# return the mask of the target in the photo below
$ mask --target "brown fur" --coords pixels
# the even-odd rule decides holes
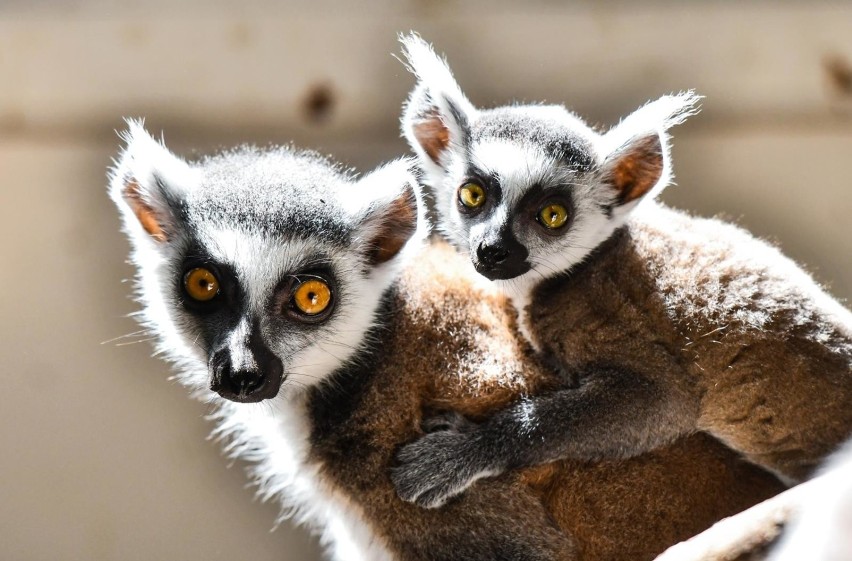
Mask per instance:
[[[765,559],[772,548],[776,547],[782,536],[789,528],[790,522],[800,516],[804,505],[820,498],[820,494],[833,483],[827,475],[794,487],[745,511],[720,521],[704,532],[667,550],[655,561],[755,561]]]
[[[655,134],[634,142],[626,153],[618,155],[618,159],[609,174],[604,180],[612,185],[618,193],[618,200],[622,204],[639,199],[647,193],[656,185],[660,178],[663,170],[663,158],[661,141],[659,135]]]
[[[777,251],[737,228],[714,220],[698,220],[651,203],[635,213],[627,228],[615,235],[569,277],[541,284],[528,308],[532,336],[542,343],[552,342],[557,359],[570,370],[603,360],[651,381],[683,401],[679,414],[691,417],[676,423],[708,432],[754,462],[796,481],[805,477],[852,432],[852,316],[822,293],[810,278]],[[650,412],[638,410],[627,415],[647,416]]]
[[[439,162],[441,154],[445,151],[449,143],[449,130],[441,120],[439,116],[435,114],[416,122],[413,127],[413,133],[425,152],[435,163]]]
[[[736,454],[706,435],[685,437],[670,446],[633,459],[592,463],[565,461],[505,474],[475,485],[441,509],[426,510],[399,500],[389,476],[398,447],[420,436],[419,421],[436,410],[454,409],[479,420],[517,399],[520,394],[542,392],[564,384],[548,369],[541,366],[516,332],[514,313],[498,290],[479,281],[464,258],[442,244],[431,248],[405,273],[394,296],[386,328],[379,333],[381,347],[374,357],[366,357],[355,370],[312,394],[313,450],[328,482],[361,507],[367,522],[386,540],[389,548],[405,560],[470,559],[557,559],[590,561],[651,559],[667,547],[702,530],[720,518],[730,515],[779,492],[782,488],[775,478],[738,458]]]
[[[370,257],[370,263],[374,265],[386,262],[397,254],[414,233],[416,229],[417,219],[417,204],[415,194],[412,188],[409,188],[405,195],[400,197],[393,202],[383,218],[379,231],[375,236],[373,241],[374,249]]]

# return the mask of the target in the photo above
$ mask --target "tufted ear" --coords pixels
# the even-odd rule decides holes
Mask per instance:
[[[424,169],[428,172],[439,172],[447,167],[447,154],[453,150],[463,150],[469,142],[469,124],[476,114],[476,110],[461,91],[445,61],[434,52],[430,45],[415,34],[400,37],[408,69],[417,77],[417,83],[404,107],[401,124],[403,134],[419,158]]]
[[[195,179],[195,172],[186,162],[174,155],[150,136],[140,121],[128,120],[128,130],[120,135],[126,144],[110,174],[110,195],[121,211],[129,234],[135,239],[146,238],[162,245],[171,240],[180,228],[182,220],[181,213],[186,192]]]
[[[602,181],[614,191],[616,206],[636,201],[651,193],[656,194],[670,183],[672,177],[668,129],[698,112],[697,103],[701,98],[691,91],[682,94],[665,96],[642,107],[626,118],[603,137],[604,152],[606,156],[602,165]]]
[[[359,243],[363,244],[370,265],[380,265],[390,261],[400,254],[409,242],[422,241],[428,232],[424,209],[420,199],[419,183],[416,176],[411,170],[412,164],[411,160],[402,159],[387,164],[362,178],[352,190],[347,206],[355,207]]]

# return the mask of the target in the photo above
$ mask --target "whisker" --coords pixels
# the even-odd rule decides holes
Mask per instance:
[[[122,339],[139,336],[140,335],[146,335],[152,333],[150,329],[142,329],[137,331],[123,335],[118,336],[100,343],[102,345],[111,343]]]
[[[146,338],[133,341],[123,342],[115,344],[115,347],[121,347],[133,345],[149,341],[155,340],[158,338],[155,336],[147,338]]]

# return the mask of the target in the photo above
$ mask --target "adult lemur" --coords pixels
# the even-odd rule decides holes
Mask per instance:
[[[756,464],[766,467],[791,483],[803,479],[852,432],[852,314],[824,292],[803,270],[776,249],[738,228],[720,221],[693,218],[649,200],[671,180],[667,129],[694,112],[697,97],[690,93],[664,97],[643,107],[602,135],[561,106],[517,105],[478,110],[466,99],[444,62],[417,36],[404,39],[408,62],[418,81],[401,118],[404,135],[417,154],[427,183],[434,190],[440,229],[457,249],[468,254],[476,269],[511,297],[519,313],[521,329],[533,346],[578,387],[521,401],[477,426],[451,414],[441,421],[453,430],[432,433],[402,451],[395,478],[403,499],[435,507],[479,476],[562,458],[582,459],[629,458],[698,431],[711,434]]]
[[[217,407],[218,433],[230,439],[232,454],[254,462],[253,474],[263,496],[280,500],[289,513],[318,532],[334,557],[341,560],[582,560],[650,559],[668,546],[781,490],[772,476],[740,460],[725,447],[702,434],[683,439],[664,449],[626,462],[559,462],[497,477],[441,510],[424,510],[399,500],[388,474],[398,448],[418,435],[423,410],[455,409],[479,419],[508,405],[520,395],[544,391],[560,381],[518,342],[511,309],[498,289],[479,283],[466,261],[445,245],[430,248],[411,261],[426,232],[416,198],[416,181],[405,162],[393,163],[359,180],[321,157],[284,148],[240,148],[190,163],[176,157],[133,122],[111,179],[110,190],[132,244],[142,322],[158,336],[158,351],[177,365],[180,382]]]

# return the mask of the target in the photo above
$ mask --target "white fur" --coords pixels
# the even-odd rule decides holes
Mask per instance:
[[[819,486],[812,485],[813,490],[785,534],[781,542],[769,557],[769,561],[847,561],[852,559],[852,442],[829,462],[824,472],[824,481],[819,482]]]
[[[463,136],[461,124],[454,119],[448,103],[452,103],[466,120],[476,119],[477,110],[460,89],[447,65],[434,51],[431,46],[415,34],[399,36],[403,46],[403,52],[408,63],[407,68],[417,76],[421,86],[413,91],[404,108],[403,123],[408,122],[413,123],[419,120],[415,100],[424,95],[429,95],[439,112],[443,123],[448,128],[451,151],[461,149],[460,141]],[[413,128],[403,126],[403,134],[420,158],[424,170],[428,175],[441,174],[441,166],[432,161],[415,137]],[[448,165],[449,150],[441,155],[442,165]],[[428,94],[426,88],[421,84],[428,84]]]

